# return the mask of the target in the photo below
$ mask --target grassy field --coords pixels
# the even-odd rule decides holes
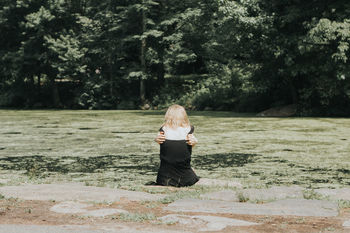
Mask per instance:
[[[116,187],[132,190],[144,190],[144,184],[155,179],[159,163],[159,147],[153,140],[162,122],[164,112],[158,111],[24,111],[0,110],[0,184],[5,185],[15,185],[23,183],[82,182],[90,185]],[[309,188],[350,186],[350,119],[340,118],[259,118],[248,115],[225,112],[189,112],[191,123],[196,127],[195,134],[200,141],[193,152],[192,165],[198,175],[202,177],[239,181],[246,187],[264,187],[274,185],[289,185],[296,184]]]

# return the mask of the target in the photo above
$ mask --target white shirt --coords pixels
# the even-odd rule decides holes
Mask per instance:
[[[191,129],[191,127],[179,127],[175,129],[170,128],[166,127],[163,127],[164,135],[165,135],[165,139],[170,140],[186,140],[186,138]]]

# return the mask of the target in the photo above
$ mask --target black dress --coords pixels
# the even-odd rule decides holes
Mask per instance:
[[[156,183],[159,185],[180,187],[185,186],[190,186],[196,183],[199,179],[191,168],[190,161],[191,163],[192,146],[187,144],[186,140],[170,140],[166,139],[160,146],[160,161],[161,159],[160,167],[158,171],[157,179]],[[189,134],[193,134],[194,128],[192,125]],[[163,131],[163,128],[160,128],[160,131]]]

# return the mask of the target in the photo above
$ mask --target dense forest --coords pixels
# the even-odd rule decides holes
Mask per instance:
[[[194,110],[225,110],[245,112],[256,112],[272,107],[296,104],[299,116],[350,116],[350,49],[350,1],[341,0],[194,0],[188,1],[174,0],[0,0],[0,107],[30,108],[116,109],[159,109],[176,102]]]

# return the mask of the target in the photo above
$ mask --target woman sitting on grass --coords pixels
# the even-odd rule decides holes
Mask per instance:
[[[193,135],[194,129],[190,124],[186,111],[181,105],[171,105],[168,109],[165,115],[165,122],[159,130],[158,135],[155,140],[160,146],[160,159],[161,161],[156,183],[160,185],[181,187],[184,186],[190,186],[196,183],[199,179],[192,169],[190,164],[191,160],[192,147],[194,147],[198,141]]]

